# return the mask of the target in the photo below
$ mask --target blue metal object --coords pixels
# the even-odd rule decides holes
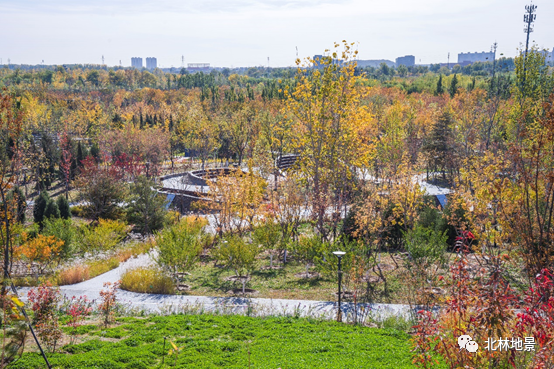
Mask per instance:
[[[443,209],[445,208],[447,203],[447,199],[446,195],[436,195],[437,198],[440,204]]]
[[[167,211],[169,208],[169,207],[173,201],[175,197],[175,194],[168,194],[166,199],[165,208]]]

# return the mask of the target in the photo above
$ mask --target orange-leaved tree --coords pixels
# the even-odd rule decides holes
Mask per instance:
[[[30,264],[37,263],[39,267],[39,272],[43,272],[46,268],[50,267],[52,262],[56,261],[59,257],[63,247],[64,241],[56,238],[55,236],[47,236],[40,234],[34,238],[24,243],[17,248],[15,252],[15,257],[19,259],[25,259]]]

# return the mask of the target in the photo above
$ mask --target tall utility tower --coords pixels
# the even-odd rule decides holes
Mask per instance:
[[[493,67],[492,76],[494,80],[495,72],[496,60],[497,42],[495,41],[491,48],[491,52],[493,53]]]
[[[102,65],[106,64],[104,62],[104,55],[102,55]]]
[[[532,4],[530,5],[525,6],[526,12],[524,16],[524,20],[525,24],[524,31],[527,35],[526,38],[525,57],[527,56],[529,43],[529,37],[531,32],[533,32],[533,23],[536,19],[536,14],[535,14],[537,7],[537,6]]]
[[[182,61],[181,68],[184,68],[184,55],[182,55]]]

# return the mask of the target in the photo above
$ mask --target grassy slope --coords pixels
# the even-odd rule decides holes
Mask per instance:
[[[173,341],[180,347],[184,347],[178,358],[177,368],[248,368],[248,344],[251,354],[251,368],[412,368],[408,334],[397,331],[358,327],[330,322],[320,322],[290,318],[270,318],[264,319],[239,316],[179,315],[165,317],[137,318],[123,318],[118,321],[119,325],[108,329],[103,329],[93,325],[80,327],[81,333],[86,334],[84,343],[64,346],[63,353],[50,354],[49,358],[54,367],[65,368],[153,368],[172,367],[174,356],[166,356],[164,366],[160,365],[163,352],[163,336]],[[38,353],[27,353],[12,367],[24,369],[43,368],[44,364]],[[167,341],[165,355],[171,346]]]

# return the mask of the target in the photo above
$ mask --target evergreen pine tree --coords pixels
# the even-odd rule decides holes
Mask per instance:
[[[42,191],[39,196],[36,200],[34,206],[33,212],[34,222],[39,224],[43,222],[44,216],[45,211],[48,204],[51,200],[49,195],[46,191]]]
[[[50,199],[50,200],[47,204],[44,213],[44,219],[56,218],[60,218],[60,212],[56,202]]]
[[[454,74],[454,75],[451,81],[449,91],[451,97],[453,98],[455,95],[457,91],[458,87],[458,83],[457,74]]]
[[[59,214],[61,218],[66,219],[72,218],[71,217],[70,206],[65,196],[58,196],[56,203],[59,210]]]
[[[82,162],[86,157],[85,153],[82,146],[81,142],[79,140],[77,147],[76,165],[77,165],[78,168],[82,168],[83,167],[83,163]]]
[[[444,93],[444,89],[442,83],[442,74],[441,74],[437,83],[435,94],[437,96],[439,96],[443,94]]]
[[[49,188],[56,172],[55,168],[57,164],[58,166],[60,156],[58,151],[58,147],[52,138],[51,135],[45,132],[41,136],[41,143],[42,149],[45,155],[45,159],[47,170],[43,174],[44,183],[45,188]]]
[[[448,165],[448,161],[451,156],[451,150],[450,146],[451,136],[451,131],[450,126],[452,119],[451,115],[447,112],[443,112],[435,124],[429,136],[426,140],[423,150],[427,153],[428,158],[428,170],[434,171],[441,171],[444,179],[445,177],[445,170]]]
[[[100,160],[100,150],[98,144],[95,142],[91,145],[90,154],[98,163]]]
[[[144,176],[137,177],[135,182],[132,186],[132,196],[127,210],[128,220],[135,225],[136,229],[143,234],[149,234],[163,227],[166,212],[165,203],[165,198],[158,195],[157,191],[153,189],[155,183]]]

